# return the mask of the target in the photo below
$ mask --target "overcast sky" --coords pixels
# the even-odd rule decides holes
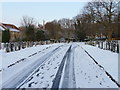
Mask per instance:
[[[2,5],[2,22],[7,23],[15,24],[15,25],[19,26],[21,25],[21,21],[23,16],[29,16],[35,18],[37,22],[42,23],[42,22],[44,19],[47,23],[47,21],[51,21],[55,19],[58,19],[56,20],[63,18],[71,18],[75,16],[80,13],[83,8],[87,3],[88,2],[3,2]]]

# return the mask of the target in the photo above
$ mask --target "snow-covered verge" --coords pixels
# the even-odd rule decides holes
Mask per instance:
[[[32,47],[29,47],[21,50],[8,53],[7,53],[4,51],[0,50],[0,54],[2,59],[0,59],[2,62],[2,64],[0,66],[2,65],[2,68],[7,68],[8,65],[9,67],[9,65],[14,63],[19,60],[27,58],[31,55],[35,53],[40,51],[44,51],[52,46],[58,45],[59,44],[54,44],[52,45],[39,45],[35,47],[36,46]]]
[[[75,49],[75,62],[74,60],[75,66],[75,71],[76,83],[76,87],[79,88],[94,88],[92,87],[97,88],[117,88],[117,85],[113,82],[112,82],[108,76],[106,74],[103,69],[101,69],[98,65],[94,63],[92,59],[89,57],[88,56],[81,47],[79,47]]]
[[[117,53],[113,53],[113,52],[107,50],[103,50],[93,46],[87,45],[82,45],[83,48],[88,52],[89,52],[89,53],[99,64],[105,68],[105,70],[109,72],[113,77],[117,82],[118,80],[118,54]]]
[[[24,70],[24,68],[25,68],[33,63],[41,57],[52,50],[53,50],[58,47],[64,44],[54,44],[52,45],[43,45],[34,47],[28,48],[18,51],[7,53],[3,52],[2,55],[2,62],[1,66],[2,70],[0,73],[0,77],[2,77],[2,80],[0,80],[0,84],[4,83],[5,82],[11,78],[14,77],[15,74],[19,73],[19,72]],[[7,67],[11,65],[14,64],[13,66],[9,67]],[[37,54],[34,54],[35,53]],[[18,62],[19,61],[21,62]]]

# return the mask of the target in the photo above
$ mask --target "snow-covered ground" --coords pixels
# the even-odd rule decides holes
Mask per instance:
[[[114,88],[118,87],[117,84],[105,73],[108,72],[117,82],[118,78],[118,55],[117,53],[113,53],[109,51],[99,49],[99,48],[87,45],[83,43],[75,42],[77,43],[68,43],[70,44],[64,43],[59,43],[47,45],[42,45],[34,47],[27,48],[22,50],[8,53],[3,52],[5,51],[0,51],[0,62],[2,63],[0,66],[0,77],[2,77],[0,81],[0,86],[4,88],[55,88],[53,87],[62,88]],[[101,66],[105,68],[104,69],[94,62],[94,60],[84,51],[86,50]]]
[[[98,60],[96,61],[106,69],[104,70],[107,70],[114,78],[115,79],[118,81],[118,54],[116,53],[111,52],[111,51],[100,49],[96,47],[88,45],[83,45],[82,47],[89,52],[90,55],[94,57],[95,60]]]
[[[85,87],[90,88],[94,88],[92,87],[100,88],[109,87],[107,88],[118,87],[114,84],[116,83],[111,82],[110,78],[107,76],[106,75],[106,74],[103,69],[102,69],[97,65],[96,65],[90,57],[86,57],[88,56],[81,47],[80,47],[76,48],[75,55],[76,53],[76,55],[74,63],[75,61],[75,71],[76,75],[75,73],[76,77],[75,75],[76,79],[76,87],[81,88],[81,87],[83,88],[87,88]]]

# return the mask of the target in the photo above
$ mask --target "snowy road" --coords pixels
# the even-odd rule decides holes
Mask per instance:
[[[112,75],[106,67],[104,69],[99,66],[90,56],[87,52],[84,43],[70,43],[68,44],[64,43],[60,43],[62,44],[47,45],[49,46],[42,47],[42,50],[40,47],[36,47],[40,49],[36,51],[35,50],[31,50],[36,52],[30,55],[27,55],[25,59],[15,61],[14,59],[13,61],[14,64],[10,63],[5,64],[5,61],[3,64],[3,71],[0,72],[0,76],[2,76],[2,82],[0,82],[3,89],[4,88],[117,88],[119,85],[116,78],[113,76],[117,74]],[[18,62],[20,63],[14,63],[14,62]],[[115,72],[113,73],[117,73],[119,72]],[[109,75],[106,73],[110,73]],[[94,59],[97,61],[99,60]],[[100,65],[103,66],[103,65],[104,64]],[[94,57],[96,56],[91,56]],[[11,67],[6,67],[9,66]],[[14,79],[14,83],[13,81]]]

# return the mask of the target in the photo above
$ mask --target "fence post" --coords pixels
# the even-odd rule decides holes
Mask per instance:
[[[18,50],[22,49],[21,48],[21,42],[18,42]]]
[[[5,44],[4,46],[5,43],[1,43],[1,49],[4,50],[5,46],[4,48]]]
[[[101,41],[101,49],[103,49],[103,41]]]
[[[14,45],[12,41],[10,44],[10,50],[12,53]]]
[[[109,49],[108,48],[107,44],[108,46],[108,42],[106,40],[106,49],[105,50]]]
[[[10,52],[9,47],[9,43],[6,43],[6,52]]]
[[[17,51],[17,42],[14,43],[15,51]]]

